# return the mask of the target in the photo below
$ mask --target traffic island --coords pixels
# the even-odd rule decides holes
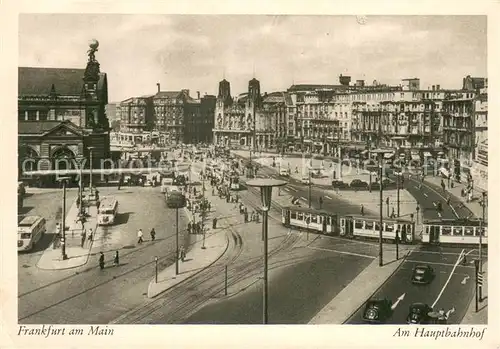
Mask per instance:
[[[343,324],[349,320],[365,303],[399,268],[404,262],[410,251],[402,258],[396,260],[394,251],[386,251],[384,259],[392,261],[393,262],[387,262],[380,268],[378,259],[374,259],[372,263],[367,267],[310,321],[309,324]]]
[[[65,238],[67,259],[63,259],[60,244],[57,246],[57,236],[45,251],[44,251],[37,264],[37,268],[45,270],[61,270],[75,268],[85,265],[88,261],[91,250],[93,246],[93,242],[99,239],[97,221],[97,208],[91,205],[88,209],[89,216],[86,221],[85,226],[88,238],[89,228],[92,228],[94,235],[91,242],[86,238],[82,247],[81,224],[78,220],[79,208],[75,201],[70,208],[66,217],[66,229]],[[55,249],[53,244],[56,244]]]
[[[171,265],[162,271],[158,271],[157,276],[153,278],[149,284],[147,294],[149,298],[153,298],[179,284],[208,268],[223,256],[229,247],[229,239],[225,230],[209,230],[204,239],[203,236],[196,236],[197,240],[192,246],[190,250],[187,254],[184,260],[179,262],[179,274],[176,276],[175,263]]]

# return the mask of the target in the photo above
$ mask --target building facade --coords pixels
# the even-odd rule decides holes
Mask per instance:
[[[214,144],[235,147],[246,147],[257,150],[274,147],[276,143],[276,111],[282,109],[282,106],[276,107],[277,102],[269,100],[265,103],[263,97],[260,92],[260,82],[254,78],[249,81],[248,92],[232,99],[230,89],[230,83],[224,79],[219,84],[219,92],[217,97],[214,118],[213,140]]]
[[[90,152],[92,152],[93,168],[101,167],[101,159],[108,159],[110,155],[109,125],[105,110],[108,100],[107,75],[100,71],[100,65],[95,57],[99,42],[95,41],[90,44],[86,69],[46,68],[19,67],[18,106],[18,164],[19,176],[23,178],[22,172],[33,170],[66,169],[79,167],[78,163],[86,158],[85,167],[90,168]],[[52,184],[54,179],[47,176],[39,179],[39,184]]]

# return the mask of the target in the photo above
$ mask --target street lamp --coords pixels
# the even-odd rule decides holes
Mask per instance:
[[[400,217],[400,180],[402,177],[402,170],[400,173],[399,171],[394,174],[396,174],[397,182],[396,180],[397,188],[397,217]]]
[[[247,182],[248,186],[260,188],[263,217],[262,226],[263,224],[264,248],[264,279],[263,296],[263,324],[268,324],[268,212],[270,208],[272,199],[272,188],[286,185],[287,181],[272,179],[254,179]]]
[[[379,177],[379,184],[380,196],[379,200],[380,208],[380,212],[379,233],[379,266],[383,266],[383,184],[382,186],[383,170],[382,159],[385,152],[384,150],[372,150],[371,153],[379,154],[378,155]]]
[[[158,283],[158,258],[159,257],[155,256],[155,283]]]
[[[312,202],[311,193],[311,170],[309,167],[308,172],[308,207],[311,208],[311,200]]]
[[[486,198],[487,194],[483,190],[482,195],[482,204],[481,202],[482,210],[482,218],[480,222],[480,226],[479,245],[479,274],[483,273],[482,272],[482,237],[484,233],[485,225],[485,218]],[[479,299],[482,300],[482,284],[479,290]]]
[[[66,184],[70,177],[61,177],[57,179],[59,180],[58,181],[62,182],[63,188],[62,212],[62,226],[61,224],[62,232],[61,240],[62,254],[62,259],[65,260],[69,258],[66,254],[65,228],[66,212]]]
[[[93,146],[89,147],[88,146],[88,150],[90,151],[90,182],[89,180],[90,186],[90,196],[94,195],[93,194],[92,174],[93,166],[93,150],[97,148]]]

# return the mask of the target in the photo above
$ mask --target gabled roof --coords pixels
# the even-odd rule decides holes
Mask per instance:
[[[18,134],[27,135],[29,134],[34,135],[46,135],[55,131],[58,129],[65,129],[72,133],[79,134],[85,133],[80,127],[69,120],[59,121],[40,121],[36,122],[30,121],[18,121]]]
[[[56,95],[81,95],[83,88],[83,80],[85,69],[59,68],[18,67],[18,95],[50,95],[53,86]],[[102,89],[106,79],[106,73],[99,73],[98,89]]]

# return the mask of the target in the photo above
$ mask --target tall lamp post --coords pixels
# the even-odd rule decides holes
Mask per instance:
[[[309,167],[308,172],[308,207],[311,208],[311,200],[312,202],[311,193],[311,170]]]
[[[247,182],[248,186],[260,188],[263,217],[262,225],[264,240],[264,275],[263,282],[264,280],[263,295],[263,324],[268,324],[268,212],[270,208],[272,199],[272,191],[273,187],[278,187],[286,185],[287,181],[272,179],[254,179]]]
[[[482,273],[482,237],[484,233],[485,227],[485,216],[486,202],[486,198],[487,194],[483,190],[482,195],[482,204],[481,202],[482,210],[482,218],[480,222],[481,226],[479,238],[479,271],[478,269],[480,276]],[[479,300],[482,300],[482,284],[479,289]]]
[[[383,266],[383,187],[382,183],[383,173],[383,163],[382,159],[385,152],[384,150],[372,150],[371,153],[377,154],[378,159],[379,175],[378,173],[379,179],[379,189],[380,195],[379,199],[380,209],[379,236],[379,266]]]
[[[396,174],[397,196],[397,217],[400,217],[400,183],[402,176],[402,171],[399,171],[394,174]]]
[[[63,188],[62,212],[62,220],[61,231],[62,229],[61,243],[62,259],[67,261],[68,257],[66,253],[66,245],[65,234],[66,228],[65,230],[66,218],[66,187],[67,181],[71,178],[69,177],[61,177],[57,179],[59,180],[58,181],[62,182]]]
[[[90,194],[92,197],[93,193],[93,180],[92,176],[93,164],[93,150],[97,148],[93,146],[90,147],[88,147],[88,149],[90,152],[90,179],[89,183],[90,187]]]

